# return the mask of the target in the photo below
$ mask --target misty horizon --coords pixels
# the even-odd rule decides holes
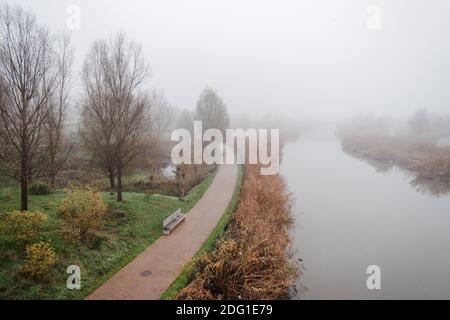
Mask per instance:
[[[72,42],[75,49],[74,75],[75,93],[80,84],[79,74],[88,49],[96,39],[109,37],[117,31],[124,31],[130,39],[142,44],[145,56],[151,67],[151,77],[146,85],[150,88],[163,89],[170,104],[180,108],[193,109],[202,89],[207,86],[217,89],[232,115],[276,113],[281,116],[310,121],[341,121],[359,114],[400,117],[410,116],[415,110],[425,108],[431,113],[445,114],[450,105],[450,96],[444,93],[449,84],[450,65],[445,58],[450,52],[450,41],[443,30],[450,29],[450,4],[444,0],[426,6],[424,1],[326,1],[302,2],[247,1],[243,3],[235,1],[189,1],[138,1],[131,7],[127,2],[113,1],[61,1],[51,0],[37,1],[18,0],[2,2],[21,5],[35,13],[39,23],[48,25],[52,32],[67,31],[68,9],[72,4],[80,7],[80,30],[71,30]],[[380,5],[380,30],[373,30],[367,27],[369,16],[367,10],[370,5]]]

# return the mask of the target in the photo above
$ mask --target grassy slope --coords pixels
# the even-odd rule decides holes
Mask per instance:
[[[185,265],[182,271],[166,291],[162,294],[161,299],[166,300],[172,299],[176,295],[178,291],[185,287],[188,283],[188,277],[196,260],[207,252],[213,249],[217,239],[226,229],[232,215],[236,209],[243,180],[243,166],[238,166],[238,177],[235,189],[231,200],[225,212],[208,238],[203,244],[194,257],[189,263]]]
[[[49,217],[42,234],[39,240],[50,240],[58,255],[58,261],[44,281],[38,282],[26,279],[15,271],[23,262],[23,248],[7,241],[4,235],[0,235],[0,298],[13,299],[78,299],[83,298],[108,279],[158,238],[161,234],[162,221],[177,208],[181,208],[185,212],[192,208],[209,186],[214,177],[214,173],[210,173],[204,181],[190,191],[182,202],[178,198],[156,195],[148,195],[137,193],[124,193],[124,203],[115,203],[115,196],[108,193],[103,193],[103,198],[111,207],[101,229],[96,232],[93,238],[89,243],[72,246],[66,245],[57,234],[58,219],[55,212],[56,205],[64,196],[60,190],[47,196],[29,196],[29,210],[43,210]],[[18,190],[11,188],[0,191],[0,215],[17,208],[19,201]],[[82,289],[70,291],[66,287],[66,267],[72,264],[80,266],[81,270],[81,281]],[[11,198],[3,196],[7,192]]]

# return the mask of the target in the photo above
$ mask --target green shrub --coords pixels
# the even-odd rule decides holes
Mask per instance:
[[[26,257],[24,265],[21,267],[20,271],[27,276],[35,279],[42,278],[48,271],[56,262],[56,254],[54,248],[47,242],[40,242],[26,246]]]
[[[45,214],[39,211],[34,212],[24,211],[13,211],[4,215],[3,220],[1,231],[13,240],[20,242],[28,242],[33,240],[42,228],[42,223],[48,218]]]
[[[35,182],[31,184],[31,185],[28,189],[29,194],[34,195],[47,195],[50,193],[51,189],[49,185],[43,182]]]
[[[61,202],[57,210],[58,214],[62,216],[63,222],[61,226],[61,232],[64,239],[69,243],[75,243],[85,236],[87,232],[91,229],[97,228],[101,223],[106,211],[107,207],[102,199],[100,194],[91,188],[71,187],[66,190],[66,194],[64,198]]]

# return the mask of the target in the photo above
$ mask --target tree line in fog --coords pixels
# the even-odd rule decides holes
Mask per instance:
[[[36,179],[45,180],[54,187],[59,173],[68,168],[93,168],[109,179],[111,189],[116,189],[118,201],[122,201],[122,181],[124,174],[136,167],[158,168],[169,158],[170,132],[176,128],[190,128],[194,119],[203,120],[203,128],[216,128],[224,130],[230,123],[226,105],[213,89],[207,87],[201,92],[195,111],[178,109],[169,103],[162,90],[150,90],[149,85],[151,72],[140,44],[128,38],[125,33],[120,32],[109,38],[95,40],[87,54],[80,74],[81,86],[81,97],[74,98],[72,91],[74,79],[73,63],[75,51],[68,34],[53,34],[46,26],[39,23],[33,13],[18,6],[3,5],[0,9],[0,174],[20,184],[21,196],[21,210],[28,210],[28,184]],[[67,126],[67,113],[72,107],[78,111],[81,119],[76,131],[71,133]]]

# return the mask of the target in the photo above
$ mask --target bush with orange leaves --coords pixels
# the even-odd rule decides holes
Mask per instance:
[[[34,212],[24,211],[13,211],[4,215],[3,222],[0,226],[0,232],[6,235],[11,239],[17,242],[22,243],[26,243],[31,241],[36,238],[42,229],[42,225],[47,219],[47,215],[39,211]]]
[[[57,212],[61,216],[63,221],[61,225],[61,233],[65,241],[70,244],[74,244],[85,238],[86,233],[91,229],[94,229],[101,225],[104,216],[106,212],[107,206],[103,200],[100,193],[89,187],[82,187],[71,184],[66,190],[66,195],[59,205]]]
[[[56,254],[54,248],[47,242],[42,242],[41,242],[26,246],[26,257],[25,264],[21,267],[19,271],[25,275],[35,279],[41,278],[47,274],[50,269],[56,262]]]
[[[253,165],[247,165],[242,189],[238,206],[226,233],[219,239],[214,250],[206,254],[196,262],[189,279],[190,283],[176,295],[175,299],[279,299],[286,298],[290,286],[294,283],[300,272],[299,266],[290,256],[291,242],[289,228],[292,224],[291,208],[292,202],[291,196],[287,191],[285,182],[279,175],[265,176],[260,175],[259,166]]]

